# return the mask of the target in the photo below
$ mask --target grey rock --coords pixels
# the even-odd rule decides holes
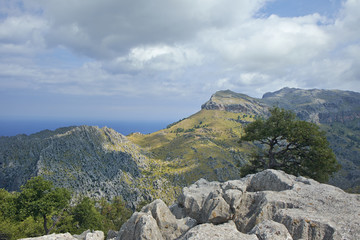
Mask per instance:
[[[287,175],[283,173],[285,172],[269,169],[264,171],[263,171],[253,176],[247,189],[247,191],[282,191],[291,189],[293,186],[293,179],[292,179]]]
[[[72,236],[80,240],[85,240],[87,234],[92,232],[91,231],[90,229],[87,230],[78,235],[76,234]]]
[[[231,219],[232,219],[232,212],[231,212],[229,204],[223,199],[222,194],[221,194],[217,191],[209,194],[200,212],[200,213],[202,217],[202,221],[200,222],[208,222],[216,224],[218,224],[226,222]]]
[[[107,234],[106,240],[111,240],[116,239],[117,235],[118,237],[119,232],[117,232],[119,231],[109,230]]]
[[[160,231],[163,239],[250,239],[273,240],[287,240],[296,239],[311,240],[338,239],[355,240],[360,239],[360,195],[347,193],[333,186],[319,183],[313,180],[302,177],[297,177],[287,174],[282,171],[267,170],[262,172],[248,176],[240,180],[221,183],[217,182],[209,182],[203,179],[184,189],[178,201],[178,206],[173,204],[172,209],[181,209],[180,215],[184,214],[185,218],[177,219],[165,205],[162,201],[158,200],[144,207],[141,213],[135,213],[128,222],[124,224],[120,232],[128,231],[133,235],[136,228],[141,228],[139,216],[150,216],[156,223],[152,230]],[[135,239],[123,234],[121,239]],[[193,219],[194,215],[198,220]]]
[[[256,225],[249,233],[252,234],[256,234],[256,235],[259,239],[260,240],[293,240],[293,239],[284,225],[281,224],[270,220],[266,220]]]
[[[135,231],[134,238],[125,238],[123,239],[146,240],[155,240],[153,239],[162,240],[163,238],[161,232],[156,223],[156,221],[152,216],[148,214],[143,214],[139,219],[135,227]]]
[[[24,238],[20,240],[76,240],[78,239],[74,237],[69,233],[65,233],[63,234],[52,234],[38,237],[30,238]]]
[[[103,232],[101,231],[93,231],[95,232],[90,232],[86,234],[85,239],[86,240],[104,240],[105,237]]]
[[[277,175],[284,175],[281,177],[287,180],[292,179],[292,183],[287,185],[293,188],[285,191],[276,191],[248,192],[243,195],[241,207],[235,212],[235,221],[240,231],[249,232],[256,224],[266,220],[272,220],[284,225],[294,239],[356,239],[360,238],[360,196],[346,193],[340,189],[329,185],[319,183],[313,180],[303,178],[299,179],[277,170]],[[263,172],[252,176],[252,178],[264,175]],[[264,181],[264,189],[267,189],[268,183]],[[271,172],[275,173],[273,169]],[[275,189],[279,190],[276,186]]]
[[[87,230],[85,231],[79,235],[73,235],[76,239],[83,240],[104,240],[104,233],[101,231],[95,231]]]
[[[147,205],[142,208],[141,212],[147,213],[151,213],[152,217],[156,220],[157,225],[160,230],[162,234],[164,239],[168,240],[177,238],[178,237],[183,233],[189,229],[189,228],[183,221],[179,220],[177,220],[165,203],[162,200],[158,199]]]
[[[178,219],[180,219],[186,217],[186,215],[184,207],[183,207],[178,204],[174,204],[169,207],[169,208],[173,215]]]
[[[23,240],[104,240],[104,233],[101,231],[93,231],[87,230],[82,233],[78,235],[73,235],[73,237],[70,233],[56,234],[54,233],[49,235],[45,235],[40,237],[30,238],[23,238]]]
[[[183,207],[187,216],[196,219],[200,223],[204,222],[204,216],[206,213],[202,215],[202,209],[207,199],[210,194],[214,194],[214,192],[221,191],[221,187],[219,182],[209,182],[204,179],[200,179],[189,187],[183,188],[182,193],[178,199],[179,205]],[[205,217],[205,221],[206,219],[208,217]]]
[[[218,225],[214,225],[209,223],[202,224],[195,227],[191,229],[185,234],[177,240],[259,240],[255,235],[250,235],[239,232],[236,228],[236,226],[233,221],[228,221],[230,222]]]
[[[158,227],[156,221],[152,216],[151,213],[135,212],[132,216],[127,222],[123,224],[116,239],[119,240],[146,240],[157,239],[162,240],[163,238],[159,228]]]
[[[180,219],[176,219],[170,210],[162,200],[158,199],[147,205],[142,208],[141,212],[135,212],[132,216],[121,228],[117,237],[118,240],[127,239],[125,240],[138,239],[162,239],[167,240],[176,239],[187,231],[191,228],[196,225],[197,221],[189,217],[187,217]]]

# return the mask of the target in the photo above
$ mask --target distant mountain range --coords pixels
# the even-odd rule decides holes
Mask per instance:
[[[317,123],[324,130],[342,168],[330,181],[331,184],[360,193],[360,93],[335,90],[308,90],[285,88],[276,92],[264,94],[262,100],[228,90],[216,92],[209,101],[202,105],[202,111],[170,125],[165,129],[146,135],[136,133],[125,136],[111,129],[85,126],[63,128],[52,131],[47,130],[31,135],[19,135],[12,137],[0,137],[0,188],[5,188],[10,191],[16,191],[32,176],[41,175],[53,181],[55,185],[70,188],[76,196],[85,195],[110,198],[120,194],[133,207],[140,202],[160,198],[171,204],[182,187],[190,184],[201,178],[222,181],[239,178],[239,167],[246,163],[251,143],[239,145],[238,141],[242,133],[243,125],[260,117],[267,117],[269,107],[277,106],[294,111],[300,119]]]

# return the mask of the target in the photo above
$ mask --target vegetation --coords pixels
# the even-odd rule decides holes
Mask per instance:
[[[116,230],[120,229],[121,225],[131,216],[132,211],[124,205],[126,204],[121,197],[115,197],[110,203],[104,199],[96,201],[87,197],[80,198],[77,204],[70,206],[70,192],[63,188],[54,188],[52,182],[45,180],[43,177],[39,176],[31,179],[21,188],[21,192],[10,193],[3,189],[0,189],[0,239],[17,239],[27,237],[33,237],[56,232],[56,233],[69,232],[73,234],[79,234],[88,229],[101,230],[106,233],[111,229]]]
[[[278,169],[294,175],[300,175],[312,178],[321,182],[326,182],[331,174],[339,170],[339,164],[337,163],[335,155],[329,145],[324,132],[320,130],[316,124],[298,120],[293,112],[275,107],[270,110],[271,115],[267,120],[258,119],[246,126],[244,130],[245,134],[241,137],[241,141],[254,141],[258,146],[253,154],[250,162],[242,168],[241,174],[244,175],[261,171],[265,169]]]
[[[41,176],[31,178],[21,189],[21,193],[17,199],[18,210],[20,210],[19,215],[20,218],[32,217],[36,220],[38,217],[42,218],[44,230],[44,234],[48,234],[50,231],[56,224],[61,217],[61,212],[65,211],[65,207],[67,207],[69,203],[70,199],[70,192],[63,188],[54,188],[52,182],[46,180]],[[48,223],[48,218],[51,214],[56,220],[54,220],[51,228],[49,228]]]
[[[170,203],[175,199],[168,199],[172,194],[169,193],[170,189],[176,188],[181,192],[181,187],[192,183],[198,180],[200,175],[209,180],[226,180],[238,177],[239,171],[236,167],[239,161],[246,162],[243,158],[243,152],[248,151],[248,146],[239,147],[237,142],[243,132],[242,125],[237,120],[245,122],[253,121],[254,116],[249,114],[245,116],[241,113],[237,113],[214,110],[207,110],[203,109],[197,113],[172,125],[165,129],[146,135],[133,134],[128,137],[131,141],[139,145],[145,150],[150,162],[149,165],[151,167],[143,172],[149,182],[150,177],[161,177],[167,179],[171,186],[167,188],[163,187],[165,193],[160,196],[165,202]],[[159,192],[157,188],[153,190]]]

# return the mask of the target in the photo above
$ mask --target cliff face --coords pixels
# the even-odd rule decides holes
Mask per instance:
[[[210,100],[201,106],[202,109],[211,110],[218,110],[231,112],[236,113],[241,113],[255,115],[267,114],[267,105],[264,104],[257,99],[250,97],[246,95],[233,92],[229,90],[224,91],[219,91],[211,96]]]
[[[327,123],[340,122],[342,123],[355,120],[360,118],[360,93],[347,91],[331,90],[321,90],[317,89],[307,90],[291,88],[285,88],[273,93],[266,93],[260,101],[263,102],[269,106],[277,106],[295,111],[300,119],[301,119],[318,123]]]
[[[127,140],[127,138],[111,129],[105,127],[101,129],[97,127],[83,126],[77,127],[64,128],[54,131],[45,131],[35,134],[29,136],[23,135],[12,137],[4,137],[0,138],[0,167],[0,188],[5,188],[11,191],[18,190],[31,176],[42,175],[47,179],[52,180],[56,186],[69,188],[76,194],[81,194],[88,195],[99,198],[102,197],[112,198],[113,196],[122,195],[126,201],[137,202],[144,198],[150,197],[139,189],[142,169],[146,167],[148,159],[140,153],[140,149],[134,144]]]

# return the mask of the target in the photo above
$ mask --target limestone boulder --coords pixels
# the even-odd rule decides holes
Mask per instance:
[[[183,189],[182,193],[178,199],[178,202],[181,207],[183,207],[186,216],[193,218],[199,222],[204,222],[204,214],[201,214],[201,212],[205,203],[208,198],[209,194],[213,194],[221,190],[221,186],[219,182],[209,182],[204,179],[200,179],[192,185]]]
[[[19,240],[76,240],[78,239],[74,237],[69,233],[66,233],[62,234],[54,234],[46,235],[38,237],[30,238],[25,238]]]
[[[144,240],[157,239],[162,240],[163,238],[155,219],[152,217],[151,213],[135,212],[127,222],[123,224],[116,239],[118,240],[122,239],[133,240]]]
[[[162,200],[158,199],[147,205],[142,208],[141,212],[150,213],[152,216],[156,221],[158,227],[162,233],[164,239],[168,240],[177,238],[178,237],[184,232],[188,230],[189,228],[183,221],[179,220],[177,220],[168,207]]]
[[[338,188],[326,184],[322,184],[310,179],[289,175],[281,171],[267,170],[244,178],[221,183],[217,182],[211,182],[201,179],[190,186],[183,189],[177,203],[168,208],[162,200],[157,200],[143,208],[140,213],[135,213],[121,228],[117,239],[221,239],[249,239],[272,240],[322,240],[326,239],[337,240],[360,240],[360,195],[347,193]],[[141,228],[141,235],[137,234]]]
[[[214,225],[210,223],[201,224],[191,229],[177,240],[204,240],[208,239],[215,240],[258,240],[255,234],[250,235],[239,232],[236,228],[236,224],[232,221],[222,224],[218,225]]]

